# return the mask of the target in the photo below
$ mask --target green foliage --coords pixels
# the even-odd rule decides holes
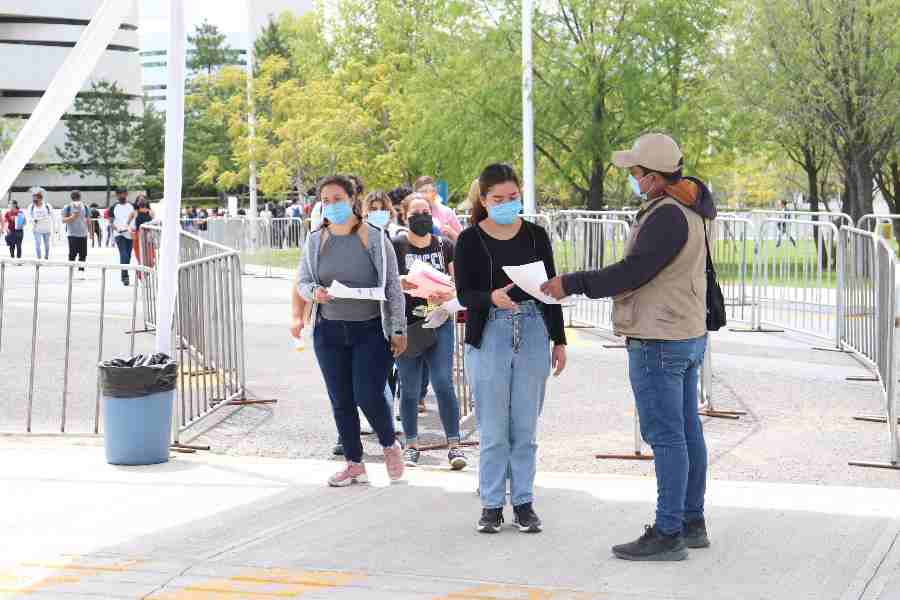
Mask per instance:
[[[163,186],[163,177],[165,142],[165,115],[156,109],[153,104],[145,98],[143,115],[140,122],[136,128],[131,149],[131,160],[143,170],[143,174],[139,182],[138,187],[145,189],[151,198],[161,197]]]
[[[114,182],[128,167],[126,160],[137,124],[135,115],[130,112],[129,98],[116,84],[101,80],[91,83],[91,91],[76,98],[72,113],[74,117],[67,120],[68,135],[64,145],[56,147],[56,152],[62,161],[64,170],[79,173],[83,178],[90,173],[105,178],[108,204]]]
[[[239,59],[239,52],[229,46],[226,42],[226,36],[219,30],[217,26],[204,19],[203,23],[195,27],[195,32],[187,37],[190,48],[187,63],[188,68],[195,72],[205,72],[208,77],[221,67],[238,63]]]

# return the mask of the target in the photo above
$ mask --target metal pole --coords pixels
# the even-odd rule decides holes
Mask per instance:
[[[40,263],[35,263],[34,291],[33,312],[31,359],[29,371],[29,382],[27,398],[28,408],[26,432],[31,433],[32,420],[34,381],[38,318],[39,287],[40,275]]]
[[[105,295],[107,272],[107,267],[102,267],[101,272],[100,301],[99,336],[97,360],[98,365],[102,360],[103,351],[104,331],[105,303]],[[97,383],[95,404],[94,427],[94,434],[99,433],[99,421],[101,396],[100,380],[98,376]]]
[[[247,52],[247,87],[249,140],[251,160],[249,166],[249,215],[254,218],[258,216],[257,171],[257,165],[253,157],[256,124],[254,98],[255,33],[255,20],[252,0],[247,0],[248,22],[248,37],[249,41]]]
[[[5,287],[6,267],[6,263],[2,263],[0,266],[0,350],[2,350],[2,341],[3,321],[4,307]]]
[[[70,346],[71,330],[72,302],[74,266],[70,266],[68,276],[66,315],[66,331],[65,342],[64,365],[64,375],[62,397],[60,433],[65,433],[67,400]]]
[[[533,76],[533,47],[532,40],[533,0],[523,0],[522,11],[522,52],[523,66],[522,89],[523,113],[523,157],[524,209],[526,213],[532,214],[536,211],[535,192],[535,165],[534,161],[533,106],[532,90]]]

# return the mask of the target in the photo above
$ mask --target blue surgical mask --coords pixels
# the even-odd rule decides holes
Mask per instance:
[[[338,225],[344,224],[350,217],[352,213],[352,210],[348,201],[346,200],[324,205],[323,217],[331,223]]]
[[[390,213],[385,210],[377,210],[368,212],[367,220],[370,224],[382,228],[386,227],[390,221]]]
[[[515,198],[501,204],[488,208],[488,214],[490,218],[498,224],[503,225],[513,224],[521,212],[522,208],[522,204],[520,198]]]
[[[641,191],[640,187],[640,183],[637,178],[630,174],[629,175],[628,180],[635,195],[642,198],[645,197],[645,193]]]

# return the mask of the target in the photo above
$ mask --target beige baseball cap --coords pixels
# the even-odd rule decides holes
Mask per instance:
[[[664,173],[674,173],[680,169],[683,155],[676,142],[669,136],[658,133],[649,133],[638,138],[630,150],[618,151],[613,152],[612,161],[615,166],[621,168],[630,168],[636,166],[640,166]]]

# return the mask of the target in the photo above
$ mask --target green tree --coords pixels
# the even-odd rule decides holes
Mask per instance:
[[[163,184],[164,157],[165,147],[165,115],[156,109],[152,102],[145,98],[143,115],[135,131],[131,152],[132,161],[141,167],[143,171],[142,186],[151,197],[159,197],[162,192]]]
[[[204,19],[203,23],[196,26],[193,34],[188,36],[188,42],[190,46],[187,63],[188,68],[195,72],[204,72],[210,78],[215,71],[226,65],[232,65],[239,62],[239,52],[226,43],[226,37],[217,26]]]
[[[113,183],[128,166],[126,162],[138,118],[130,112],[129,98],[115,83],[101,80],[92,83],[90,92],[81,94],[75,99],[74,112],[66,121],[68,133],[64,146],[56,146],[56,152],[62,161],[64,170],[79,173],[82,178],[89,174],[95,174],[105,179],[108,205],[110,200]]]

